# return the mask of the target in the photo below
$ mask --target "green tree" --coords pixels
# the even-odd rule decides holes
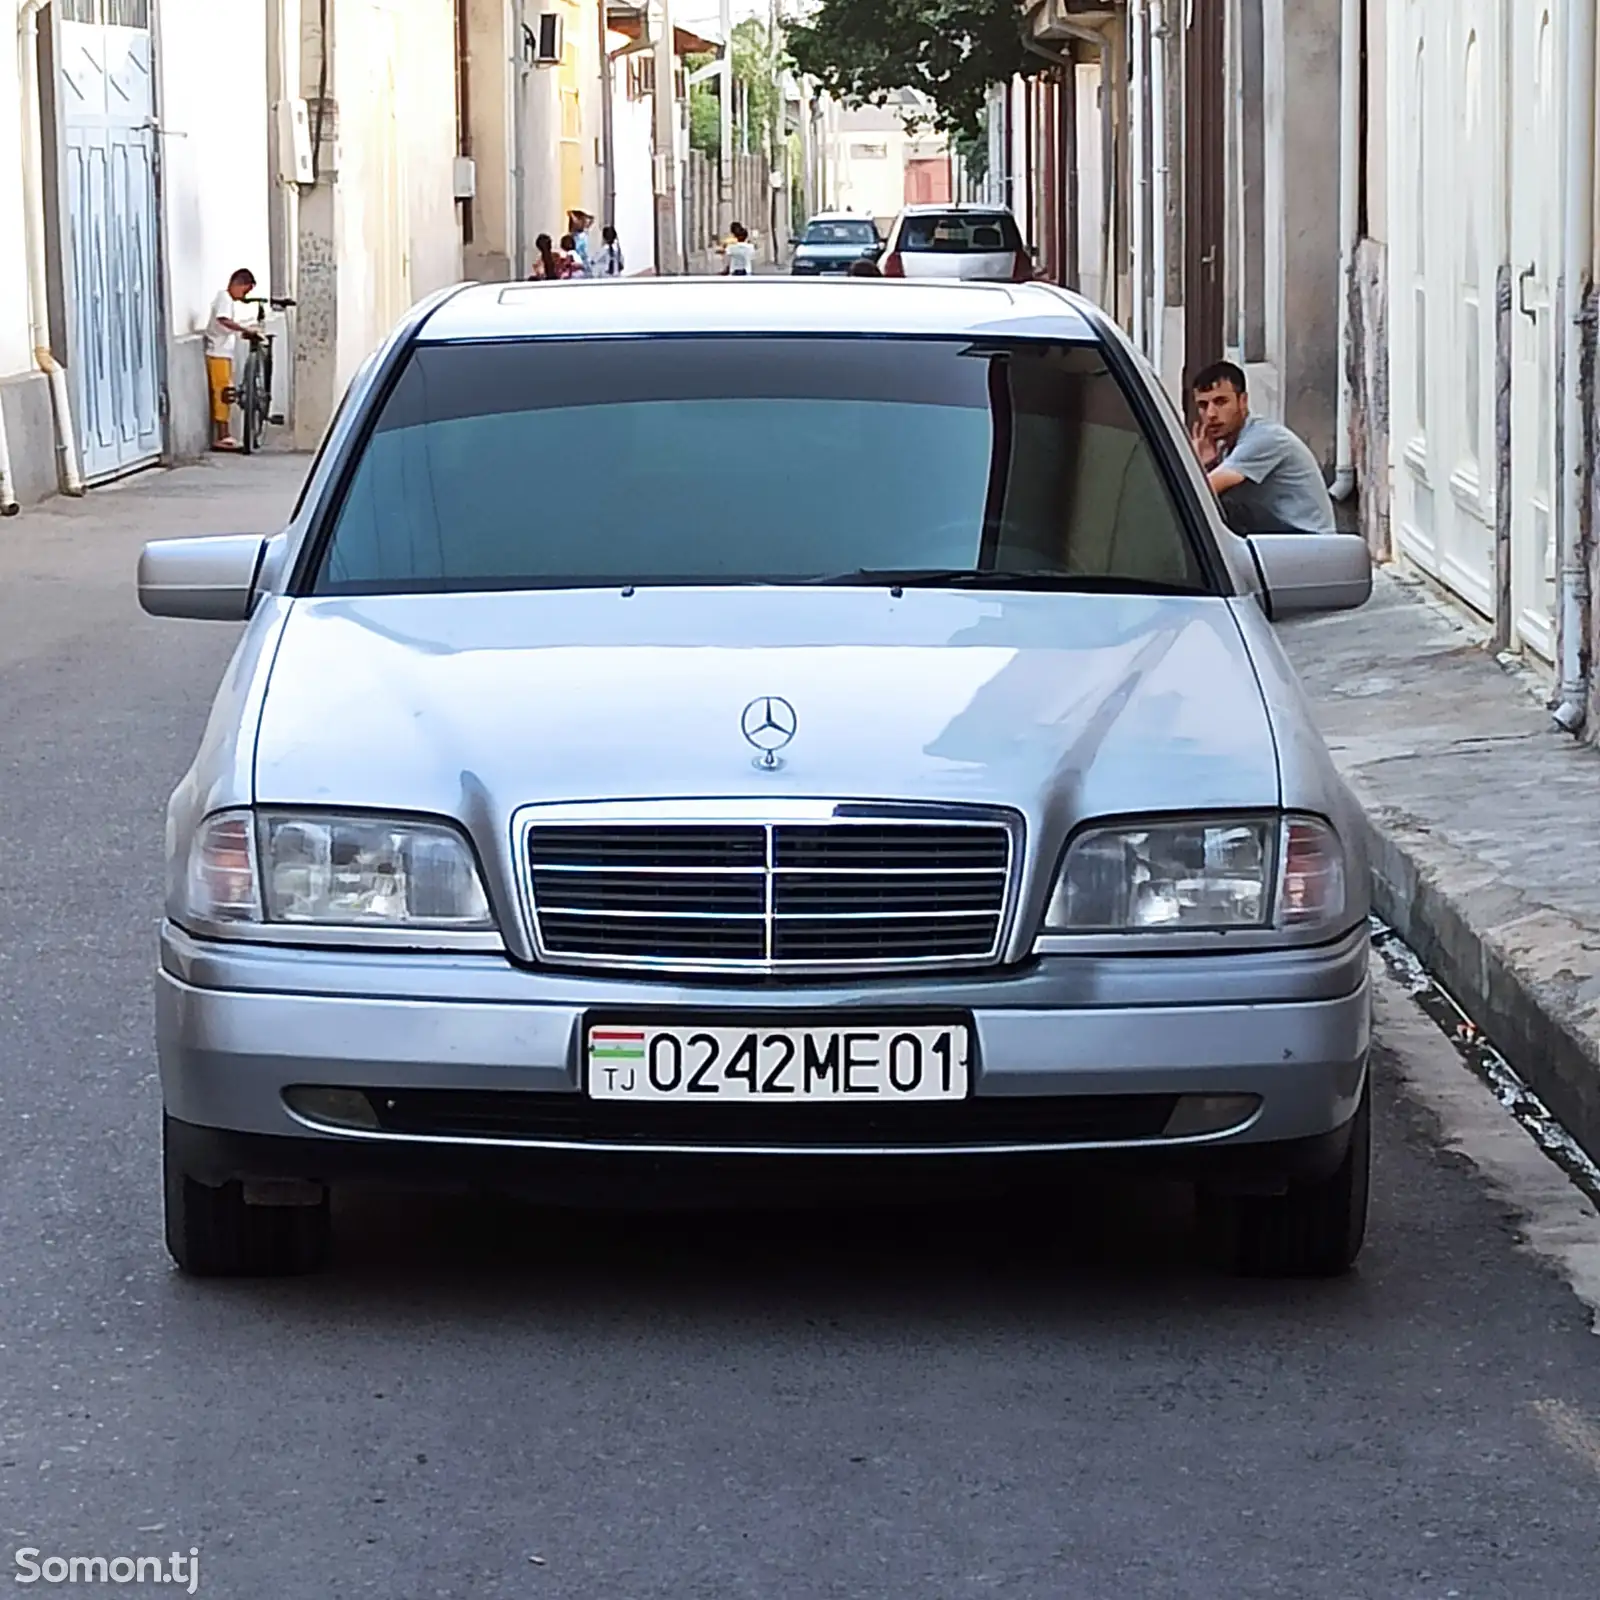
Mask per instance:
[[[980,127],[990,85],[1039,71],[1045,63],[1024,48],[1016,0],[822,0],[808,21],[789,23],[786,42],[797,68],[839,98],[857,102],[881,102],[899,88],[920,88],[935,104],[938,123],[948,131],[975,134]]]
[[[720,114],[719,97],[713,82],[706,81],[693,85],[690,91],[690,143],[693,148],[715,159],[720,151]],[[711,63],[716,57],[706,52],[685,56],[685,66],[691,72]]]
[[[966,171],[974,182],[981,185],[988,177],[990,149],[986,131],[977,133],[959,130],[951,137],[952,148],[959,156]]]
[[[765,25],[757,19],[746,19],[734,27],[732,38],[732,64],[736,81],[734,138],[736,148],[742,143],[757,152],[774,148],[781,108],[779,81],[783,63]],[[714,78],[695,85],[690,92],[690,140],[693,147],[715,160],[720,150],[720,83]],[[692,72],[717,60],[714,54],[702,53],[685,56],[685,66]]]
[[[747,145],[754,151],[775,150],[781,109],[779,84],[783,65],[781,54],[767,26],[757,18],[747,18],[734,27],[732,35],[733,74],[745,91]]]

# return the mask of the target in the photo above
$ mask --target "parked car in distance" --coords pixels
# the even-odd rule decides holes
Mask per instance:
[[[774,1183],[842,1204],[858,1187],[906,1199],[931,1185],[1027,1184],[1034,1217],[1075,1167],[1112,1162],[1197,1183],[1208,1234],[1239,1271],[1331,1275],[1350,1266],[1365,1232],[1370,1131],[1368,873],[1358,812],[1311,721],[1271,620],[1363,604],[1372,570],[1360,537],[1229,532],[1177,418],[1117,327],[1087,302],[1051,287],[767,280],[733,297],[705,280],[462,286],[419,304],[353,383],[282,531],[155,541],[140,557],[139,598],[148,613],[245,624],[194,762],[171,797],[156,1000],[169,1250],[194,1275],[302,1272],[327,1256],[333,1187],[354,1183],[504,1187],[557,1203],[685,1203]]]
[[[846,274],[858,261],[875,259],[884,246],[873,219],[846,213],[827,213],[812,218],[802,235],[795,239],[790,273],[797,276],[814,276],[828,274]]]
[[[1013,215],[1004,208],[952,205],[908,206],[893,223],[880,262],[885,277],[952,279],[975,281],[1027,282],[1035,276],[1033,261]]]

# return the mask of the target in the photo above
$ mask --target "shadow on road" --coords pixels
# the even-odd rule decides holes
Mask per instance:
[[[1360,1312],[1360,1284],[1269,1284],[1232,1280],[1210,1265],[1194,1219],[1191,1191],[1184,1186],[1117,1182],[1059,1191],[1047,1199],[942,1203],[873,1209],[747,1210],[677,1214],[564,1212],[497,1198],[361,1192],[338,1197],[338,1255],[328,1274],[312,1280],[234,1285],[226,1291],[271,1303],[279,1316],[297,1306],[314,1323],[370,1319],[374,1328],[391,1328],[402,1307],[433,1307],[452,1326],[509,1319],[552,1332],[601,1320],[609,1342],[674,1322],[698,1340],[724,1329],[848,1322],[858,1329],[888,1320],[908,1335],[938,1338],[955,1328],[1062,1333],[1125,1314],[1142,1320],[1185,1304],[1203,1319],[1276,1306],[1291,1320],[1312,1304]]]

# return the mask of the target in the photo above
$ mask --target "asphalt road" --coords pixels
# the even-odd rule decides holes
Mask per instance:
[[[150,993],[165,797],[191,755],[233,631],[142,618],[131,583],[138,542],[157,533],[266,529],[292,498],[301,463],[269,456],[160,475],[0,525],[0,1483],[0,1582],[22,1546],[64,1556],[199,1552],[200,1593],[277,1600],[353,1595],[645,1600],[649,1597],[1106,1597],[1475,1597],[1592,1600],[1600,1584],[1600,1347],[1573,1282],[1600,1278],[1600,1227],[1396,990],[1383,993],[1374,1235],[1357,1274],[1330,1285],[1244,1284],[1213,1276],[1199,1259],[1182,1194],[1133,1190],[1067,1195],[1052,1213],[1022,1218],[980,1210],[828,1222],[760,1219],[549,1222],[512,1204],[371,1199],[343,1210],[336,1268],[320,1279],[279,1284],[194,1284],[175,1276],[161,1246]]]

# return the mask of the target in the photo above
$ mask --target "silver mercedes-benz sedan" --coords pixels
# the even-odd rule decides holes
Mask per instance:
[[[1197,1184],[1207,1234],[1243,1272],[1328,1275],[1350,1265],[1364,1235],[1369,1159],[1367,874],[1355,818],[1271,627],[1284,614],[1360,605],[1372,580],[1359,538],[1231,534],[1152,375],[1096,309],[1051,287],[758,280],[462,287],[419,305],[352,385],[284,530],[150,544],[138,580],[148,612],[246,624],[194,762],[170,801],[168,895],[156,985],[169,1249],[192,1274],[262,1274],[315,1268],[330,1246],[330,1187],[359,1182],[509,1188],[558,1204],[707,1204],[752,1188],[833,1200],[996,1183],[1032,1206],[1074,1166],[1132,1163]]]

